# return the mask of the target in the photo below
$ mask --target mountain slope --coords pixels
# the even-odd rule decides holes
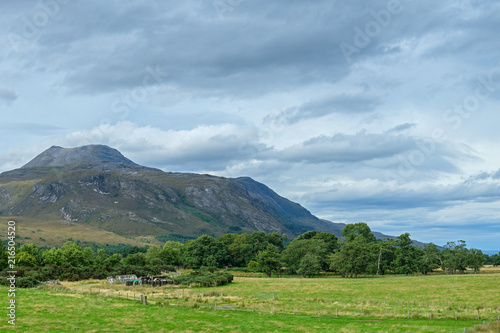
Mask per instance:
[[[332,224],[318,219],[300,205],[280,196],[264,185],[249,178],[234,179],[204,175],[180,173],[170,173],[138,165],[127,159],[116,150],[105,146],[86,146],[70,149],[51,147],[21,168],[0,174],[0,216],[21,216],[36,220],[57,221],[87,225],[125,236],[155,235],[173,233],[197,237],[202,234],[219,235],[229,232],[276,231],[293,237],[312,229],[338,233],[338,229]]]
[[[134,166],[138,166],[138,165],[126,158],[117,150],[101,145],[90,145],[81,147],[65,149],[57,146],[53,146],[39,155],[21,168],[52,167],[61,166],[76,165],[84,163],[89,164],[93,164],[97,166],[115,165]]]
[[[344,225],[319,219],[300,205],[280,196],[265,185],[247,177],[233,179],[206,175],[183,173],[172,173],[141,166],[129,160],[116,150],[106,146],[94,145],[68,149],[52,146],[21,168],[0,174],[0,216],[24,217],[29,221],[48,221],[110,232],[124,237],[153,236],[173,233],[195,237],[205,234],[217,236],[230,232],[240,233],[257,231],[285,233],[291,238],[310,230],[317,230],[334,233],[339,236]]]

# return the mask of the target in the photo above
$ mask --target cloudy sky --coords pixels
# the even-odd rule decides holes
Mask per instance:
[[[325,0],[309,1],[286,0],[268,1],[232,0],[136,1],[4,0],[0,5],[0,172],[19,167],[52,145],[71,147],[89,144],[105,144],[120,150],[123,154],[138,163],[171,171],[206,173],[229,177],[250,176],[304,206],[317,216],[341,223],[367,222],[372,229],[394,235],[410,232],[413,238],[442,245],[448,241],[465,240],[469,246],[489,250],[499,250],[500,228],[500,41],[500,3],[496,1]]]

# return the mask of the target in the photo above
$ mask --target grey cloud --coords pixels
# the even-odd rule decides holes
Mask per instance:
[[[481,172],[477,174],[471,176],[466,179],[466,183],[474,183],[488,181],[495,181],[499,179],[500,179],[500,168],[499,170],[491,172]]]
[[[406,152],[416,147],[414,140],[410,137],[375,134],[369,134],[364,131],[354,135],[340,134],[332,136],[321,136],[310,139],[300,144],[292,146],[277,152],[273,152],[278,159],[291,162],[324,163],[353,163],[389,157]]]
[[[298,106],[288,108],[276,116],[270,116],[265,119],[268,123],[270,121],[282,124],[293,124],[305,119],[318,118],[335,113],[344,113],[348,114],[353,113],[362,113],[374,111],[381,103],[379,98],[357,95],[342,94],[340,95],[329,96],[308,101]]]
[[[186,1],[182,2],[113,2],[71,3],[62,8],[54,23],[46,27],[37,42],[40,48],[37,61],[48,64],[52,71],[63,71],[66,75],[62,83],[71,86],[73,91],[92,93],[140,86],[147,66],[160,66],[170,74],[168,82],[181,87],[210,92],[255,95],[320,81],[335,82],[349,74],[351,64],[347,64],[339,47],[341,41],[352,42],[355,27],[362,27],[373,18],[368,10],[382,10],[387,7],[387,1],[371,1],[368,9],[360,2],[332,2],[324,0],[305,4],[297,1],[255,2],[244,1],[220,19],[211,2]],[[433,10],[416,22],[401,17],[422,17],[417,15],[430,5],[431,1],[411,2],[403,1],[403,13],[394,17],[388,26],[361,51],[363,57],[400,51],[399,43],[406,39],[418,39],[435,30],[437,25],[442,23],[442,15],[450,8],[445,4],[432,3]],[[479,25],[484,13],[468,21],[478,22],[470,26],[469,33],[473,34],[476,29],[484,33],[486,43],[493,40],[491,25]],[[373,101],[367,101],[369,105],[360,105],[361,109],[373,107]],[[493,24],[493,11],[488,10],[489,20]],[[494,52],[496,43],[489,42],[489,46]],[[25,55],[25,61],[34,61],[29,55]],[[441,54],[445,51],[434,50]]]
[[[456,132],[443,122],[443,112],[475,90],[478,77],[497,65],[499,53],[500,4],[494,0],[442,2],[401,0],[402,9],[347,62],[339,46],[341,42],[355,44],[356,28],[364,30],[376,12],[386,9],[389,1],[333,1],[327,0],[225,1],[233,8],[221,14],[211,1],[188,0],[184,1],[68,1],[33,38],[24,39],[18,48],[0,48],[0,75],[9,86],[7,94],[0,94],[0,106],[11,103],[1,130],[16,129],[30,135],[4,137],[0,151],[14,151],[3,155],[3,170],[17,166],[23,149],[36,144],[70,146],[101,142],[117,148],[138,163],[173,171],[207,172],[234,177],[251,175],[315,212],[352,222],[361,219],[377,221],[393,230],[411,229],[413,225],[442,225],[468,219],[486,227],[498,216],[497,197],[500,175],[494,156],[498,133],[494,126],[499,97],[497,88],[486,102]],[[45,1],[7,1],[2,6],[0,27],[4,34],[24,32],[24,17],[30,19]],[[423,152],[422,145],[434,127],[444,128],[447,139],[434,145],[409,174],[401,175],[401,167]],[[134,99],[129,114],[114,112],[114,102],[129,99],[136,88],[148,88],[147,97]],[[135,122],[135,126],[116,126],[103,134],[94,128],[100,124],[114,124],[117,120]],[[148,68],[161,69],[161,80],[147,78]],[[479,206],[473,215],[459,204]],[[467,141],[475,151],[458,143]],[[464,176],[463,184],[451,182]],[[76,132],[65,139],[68,129]],[[471,168],[487,171],[471,173]]]
[[[465,3],[449,3],[442,10],[442,14],[445,15],[447,24],[443,27],[437,16],[430,16],[435,21],[429,24],[434,32],[436,26],[441,26],[440,30],[443,41],[427,51],[426,55],[430,57],[443,56],[451,56],[459,53],[465,56],[476,59],[478,56],[485,59],[489,59],[498,55],[498,44],[493,42],[497,38],[495,32],[500,28],[499,15],[500,3],[493,1],[481,1],[483,2]],[[477,50],[481,50],[481,54],[477,54]]]
[[[316,210],[324,207],[335,207],[336,210],[367,211],[374,209],[379,210],[390,210],[397,211],[418,208],[424,208],[431,211],[436,211],[462,205],[466,203],[494,203],[500,201],[500,183],[496,182],[487,184],[477,185],[472,185],[466,182],[462,182],[454,185],[429,185],[424,187],[414,188],[402,188],[389,190],[382,185],[378,188],[372,187],[365,187],[361,184],[353,188],[340,184],[335,188],[328,191],[312,194],[306,198]]]
[[[395,126],[394,128],[393,128],[387,131],[386,133],[390,134],[392,133],[396,133],[408,130],[408,129],[415,128],[417,125],[414,123],[406,123]]]
[[[0,87],[0,101],[3,101],[4,103],[9,104],[16,100],[18,97],[17,93],[13,89],[6,87]]]
[[[51,66],[54,71],[68,71],[64,82],[82,92],[106,91],[140,85],[145,67],[160,65],[171,74],[170,81],[182,87],[237,93],[264,92],[319,80],[331,82],[344,77],[349,71],[338,48],[338,43],[342,35],[342,24],[347,24],[348,18],[341,15],[339,9],[324,2],[306,5],[295,2],[275,4],[262,2],[254,5],[243,4],[230,14],[238,18],[220,21],[215,12],[202,12],[207,9],[198,2],[188,1],[182,4],[177,2],[157,3],[151,6],[140,3],[122,3],[118,6],[102,3],[96,4],[97,9],[87,4],[70,4],[58,15],[58,23],[46,27],[37,42],[41,49],[43,57],[57,63]]]
[[[42,135],[52,134],[62,130],[60,127],[52,125],[47,124],[31,123],[17,123],[8,122],[0,124],[0,129],[7,131],[26,132],[31,134]]]

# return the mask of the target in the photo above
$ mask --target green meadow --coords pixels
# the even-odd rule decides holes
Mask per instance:
[[[16,327],[7,324],[6,308],[0,324],[0,331],[37,332],[275,332],[461,332],[495,332],[495,330],[479,324],[495,322],[500,308],[500,273],[489,274],[372,277],[353,279],[330,277],[306,279],[302,278],[269,278],[236,276],[232,284],[210,288],[180,288],[171,286],[156,288],[144,286],[126,287],[97,280],[68,283],[58,287],[42,287],[34,289],[16,289]],[[2,304],[8,305],[7,287],[0,287]],[[148,304],[144,305],[139,301],[140,295],[148,296]]]

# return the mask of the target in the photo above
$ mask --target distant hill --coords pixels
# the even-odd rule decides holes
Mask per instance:
[[[300,205],[280,196],[265,185],[247,177],[228,178],[197,174],[167,172],[138,165],[125,157],[118,150],[102,145],[92,145],[74,148],[50,147],[21,168],[0,174],[0,217],[13,217],[26,220],[26,227],[36,222],[37,230],[43,230],[43,223],[60,225],[116,234],[126,239],[135,237],[174,234],[196,237],[205,234],[216,236],[231,232],[238,233],[261,230],[267,233],[276,231],[294,237],[308,230],[318,230],[332,233],[339,236],[344,224],[331,222],[317,218]]]

